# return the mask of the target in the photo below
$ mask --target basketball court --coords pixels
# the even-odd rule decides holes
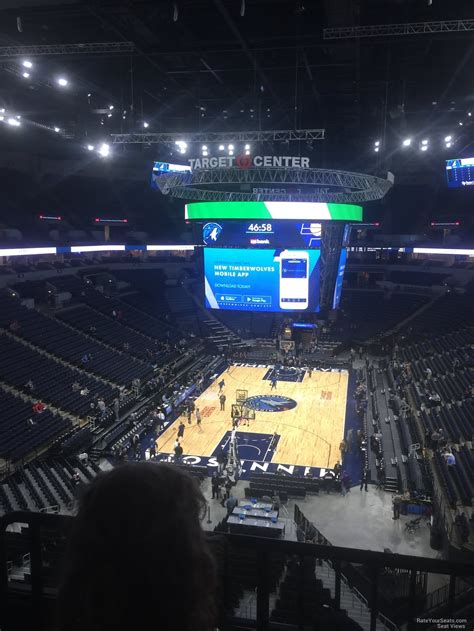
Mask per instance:
[[[213,382],[194,402],[202,415],[201,428],[196,423],[195,413],[190,426],[185,417],[181,417],[186,427],[181,443],[185,455],[208,457],[217,456],[232,428],[232,404],[236,403],[237,391],[246,391],[246,404],[255,418],[248,421],[241,420],[237,430],[240,458],[307,467],[332,468],[340,458],[339,445],[344,436],[344,429],[348,384],[348,372],[344,370],[312,371],[311,376],[306,370],[282,372],[273,390],[271,378],[274,373],[272,366],[233,365],[226,371],[220,374]],[[158,452],[172,454],[180,420],[178,419],[157,440]],[[226,383],[222,390],[226,397],[224,412],[220,409],[219,384],[223,379]]]

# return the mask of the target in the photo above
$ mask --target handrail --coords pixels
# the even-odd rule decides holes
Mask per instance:
[[[369,599],[370,619],[370,631],[375,631],[379,613],[380,587],[378,577],[385,567],[409,569],[413,572],[422,571],[450,576],[450,584],[448,608],[450,614],[454,609],[456,577],[474,576],[472,564],[388,553],[354,549],[318,544],[276,540],[269,538],[232,534],[224,534],[226,538],[232,546],[238,549],[242,548],[253,551],[257,559],[256,585],[257,589],[257,614],[256,627],[257,631],[267,631],[269,623],[269,591],[267,566],[270,554],[276,551],[281,554],[303,558],[307,557],[333,562],[336,583],[336,607],[340,607],[340,591],[337,587],[341,577],[341,562],[361,564],[368,568],[370,575],[370,595]],[[9,584],[6,557],[6,528],[13,523],[23,523],[28,525],[29,535],[28,539],[31,556],[31,589],[28,597],[32,599],[33,615],[40,615],[42,598],[44,591],[44,578],[41,571],[42,563],[41,529],[47,525],[49,531],[56,529],[62,532],[74,517],[64,515],[15,511],[0,518],[0,601],[5,602],[9,594],[16,593],[14,587]],[[407,597],[407,615],[412,621],[417,614],[416,605],[416,583],[412,580],[410,584],[410,592]],[[224,581],[229,581],[230,577],[227,573]]]

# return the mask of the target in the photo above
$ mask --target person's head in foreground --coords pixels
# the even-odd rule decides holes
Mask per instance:
[[[200,518],[205,508],[205,501],[195,481],[184,472],[166,464],[139,463],[125,465],[100,475],[86,488],[80,500],[79,510],[72,527],[66,559],[65,570],[58,601],[58,631],[146,630],[169,631],[211,631],[214,627],[214,567],[200,524]]]

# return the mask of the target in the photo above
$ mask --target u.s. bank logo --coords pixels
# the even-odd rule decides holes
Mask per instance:
[[[222,226],[214,222],[208,222],[203,227],[203,241],[205,245],[215,244],[218,240],[220,235],[222,232]]]
[[[294,400],[288,397],[277,395],[258,395],[248,398],[245,402],[245,406],[256,411],[267,412],[281,412],[293,409],[297,406],[297,402]]]

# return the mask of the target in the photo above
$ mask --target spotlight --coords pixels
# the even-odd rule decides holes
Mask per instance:
[[[245,155],[250,155],[250,151],[248,150],[246,150],[245,153]]]
[[[60,132],[60,128],[56,127],[54,127],[54,132],[58,133]]]
[[[222,151],[225,149],[224,145],[220,144],[222,145],[219,145],[219,150]]]
[[[411,137],[403,140],[403,146],[406,147],[410,146],[412,141]]]
[[[452,140],[452,136],[450,135],[449,135],[444,138],[445,142],[450,142]]]
[[[24,78],[28,78],[30,77],[30,73],[26,72],[23,72],[22,75]]]
[[[89,98],[91,98],[92,94],[90,93],[88,93],[87,96]]]
[[[425,139],[421,141],[421,145],[426,146],[424,145],[428,145],[428,141],[429,140]]]
[[[234,150],[234,146],[233,144],[229,144],[228,147],[228,149],[229,151]]]
[[[181,147],[180,149],[180,153],[183,154],[187,153],[186,152],[185,148]]]
[[[110,152],[110,148],[108,144],[104,143],[99,147],[98,153],[103,157],[108,157]]]
[[[377,145],[374,149],[375,152],[379,152],[379,148]]]
[[[149,126],[149,123],[145,121],[143,124],[143,126],[146,130]],[[125,116],[124,117],[125,119]]]
[[[229,150],[228,154],[232,156],[234,153],[234,151],[233,150]]]
[[[210,155],[208,153],[208,151],[204,150],[202,153],[202,155],[206,157],[206,156]]]
[[[473,113],[469,112],[466,114],[470,117],[473,115],[471,114]]]
[[[108,113],[107,116],[109,118],[113,117],[112,116],[112,113]]]
[[[114,109],[114,105],[110,105],[109,108],[109,110],[113,110]]]
[[[380,141],[375,141],[374,145],[376,146],[374,147],[379,147],[380,145]]]
[[[32,62],[28,60],[23,60],[22,65],[26,68],[27,68],[31,69],[33,66]]]
[[[7,121],[8,124],[12,126],[19,127],[21,124],[17,119],[13,118],[9,118]]]
[[[446,148],[450,148],[452,145],[452,143],[451,142],[447,142],[446,144]]]
[[[459,124],[459,126],[463,126],[463,122],[460,121]]]
[[[66,87],[68,84],[68,80],[62,77],[61,77],[57,79],[57,81],[58,85],[62,87]]]
[[[245,150],[250,150],[250,145],[248,144],[245,145]]]
[[[428,146],[426,145],[422,145],[420,148],[420,150],[426,152],[428,150]]]
[[[94,145],[88,144],[87,147],[88,151],[93,151],[94,149]]]
[[[205,145],[202,146],[202,151],[207,151],[208,149],[209,148]]]
[[[6,118],[2,115],[0,115],[0,121],[4,121],[4,118]]]

